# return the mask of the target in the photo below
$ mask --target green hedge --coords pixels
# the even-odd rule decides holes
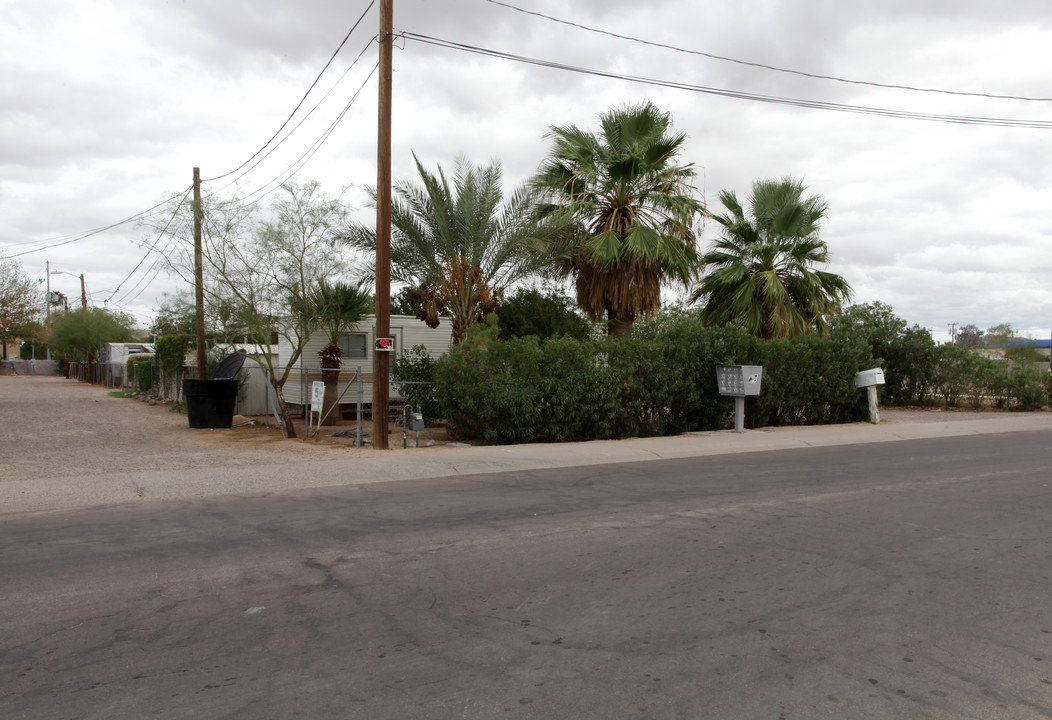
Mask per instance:
[[[453,437],[499,443],[580,440],[676,434],[688,431],[724,429],[733,422],[733,399],[718,395],[715,367],[725,364],[759,364],[765,366],[762,395],[748,400],[746,414],[748,426],[853,421],[866,417],[865,394],[853,387],[854,373],[869,366],[868,348],[861,341],[846,343],[820,338],[764,342],[733,328],[706,328],[693,318],[685,317],[649,327],[641,327],[634,338],[606,338],[595,342],[563,338],[543,340],[531,336],[502,341],[491,336],[480,342],[469,341],[432,365],[439,411]]]
[[[724,429],[733,426],[733,399],[719,396],[716,380],[717,365],[751,364],[764,366],[761,395],[745,399],[747,427],[854,422],[869,419],[866,393],[854,387],[854,375],[861,370],[883,366],[888,383],[882,394],[885,402],[903,404],[931,403],[940,397],[947,405],[992,403],[1007,408],[1035,409],[1047,403],[1052,377],[1047,371],[1012,369],[1007,363],[982,357],[967,349],[934,345],[926,331],[907,327],[882,306],[862,308],[861,322],[840,324],[831,338],[812,336],[788,340],[760,340],[734,328],[708,328],[688,312],[673,312],[637,326],[633,337],[589,340],[529,336],[500,340],[497,322],[473,327],[463,344],[438,360],[418,358],[407,364],[404,375],[433,378],[437,414],[446,419],[452,437],[501,443],[580,440],[661,435]]]
[[[147,393],[153,388],[154,372],[156,361],[154,355],[133,355],[128,358],[126,362],[126,369],[127,377],[135,376],[137,379],[137,387],[140,392]]]

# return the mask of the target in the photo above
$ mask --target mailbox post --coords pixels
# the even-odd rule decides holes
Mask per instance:
[[[720,394],[724,396],[733,396],[735,400],[735,433],[744,433],[744,400],[746,396],[759,396],[762,377],[762,366],[744,365],[733,365],[731,366],[717,366],[717,381]]]
[[[866,387],[867,391],[870,419],[871,424],[879,424],[880,420],[879,413],[879,407],[877,393],[877,387],[885,384],[884,374],[882,368],[875,368],[862,371],[856,374],[855,381],[856,388]]]

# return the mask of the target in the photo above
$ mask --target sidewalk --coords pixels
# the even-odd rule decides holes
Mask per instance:
[[[64,384],[43,394],[37,386],[34,403],[53,392],[64,395],[66,404],[96,417],[104,410],[133,416],[133,423],[158,422],[175,443],[148,456],[143,447],[129,443],[127,462],[115,461],[113,453],[122,449],[109,446],[104,469],[88,471],[85,465],[67,473],[58,457],[46,471],[41,465],[15,479],[0,477],[0,516],[102,505],[196,498],[226,494],[260,495],[300,489],[594,465],[816,447],[1009,432],[1052,431],[1052,413],[969,413],[884,410],[882,423],[763,429],[738,434],[731,431],[693,433],[672,437],[587,442],[474,447],[449,445],[405,450],[357,450],[353,454],[327,453],[293,440],[262,448],[239,448],[218,454],[206,431],[189,431],[183,418],[141,404],[109,397],[103,390],[58,379]],[[10,422],[0,433],[0,444],[16,444],[35,429]],[[6,377],[0,384],[0,400],[9,400],[16,387]],[[186,458],[211,451],[206,467],[187,465]],[[83,432],[102,432],[85,416]],[[93,442],[102,443],[107,438],[98,434]],[[44,442],[55,442],[54,433]]]

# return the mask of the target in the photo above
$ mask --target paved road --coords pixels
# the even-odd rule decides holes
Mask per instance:
[[[1052,434],[1045,431],[826,447],[300,490],[255,497],[219,497],[132,504],[7,518],[0,533],[0,718],[627,718],[965,718],[1034,720],[1052,716],[1052,617],[1050,613]]]

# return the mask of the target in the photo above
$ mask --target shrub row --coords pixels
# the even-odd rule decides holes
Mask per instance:
[[[583,440],[660,435],[727,428],[733,423],[733,399],[719,396],[716,380],[717,365],[748,364],[764,366],[761,395],[746,399],[746,426],[753,427],[861,421],[868,418],[866,393],[853,386],[857,371],[883,366],[888,383],[881,391],[881,402],[893,404],[924,404],[940,399],[951,407],[963,403],[1034,409],[1047,403],[1052,373],[1011,369],[1007,362],[987,359],[967,349],[936,345],[920,328],[909,328],[878,306],[877,321],[841,324],[830,338],[811,336],[789,340],[760,340],[734,328],[706,328],[691,314],[673,312],[637,326],[633,338],[573,339],[529,336],[500,340],[497,320],[472,328],[463,344],[440,359],[431,359],[423,348],[410,350],[393,368],[396,380],[435,383],[430,386],[407,387],[405,392],[420,394],[410,402],[434,408],[435,415],[446,420],[451,437],[500,443]]]
[[[557,338],[542,340],[533,336],[501,341],[485,329],[473,332],[465,343],[441,359],[413,365],[419,372],[425,363],[435,382],[435,398],[440,416],[446,419],[451,437],[501,443],[579,440],[661,435],[726,428],[733,420],[733,399],[718,395],[715,367],[726,364],[756,364],[765,366],[762,395],[746,400],[748,426],[850,421],[862,418],[866,410],[865,395],[853,387],[854,374],[865,366],[869,351],[861,341],[850,343],[815,337],[798,340],[763,342],[733,328],[706,328],[692,318],[683,317],[639,328],[634,338],[605,338],[597,341]],[[411,373],[403,366],[401,379]]]

